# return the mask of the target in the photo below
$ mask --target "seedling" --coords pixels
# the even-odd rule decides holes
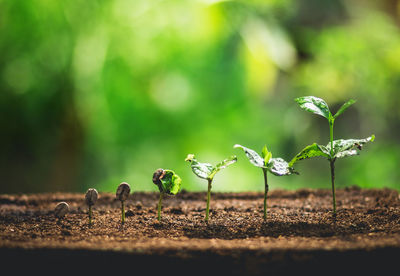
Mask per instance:
[[[64,217],[69,211],[69,205],[65,202],[59,202],[56,206],[54,210],[54,213],[56,217],[60,219]]]
[[[92,211],[92,207],[96,202],[98,198],[98,194],[97,190],[93,188],[89,188],[86,193],[85,198],[87,206],[88,204],[89,210],[89,225],[92,225],[92,216],[93,218]]]
[[[214,177],[217,172],[238,161],[236,156],[231,156],[230,158],[226,159],[214,166],[208,163],[201,163],[197,161],[194,154],[189,154],[185,160],[191,163],[191,167],[194,174],[200,178],[208,180],[208,185],[207,200],[206,211],[205,222],[208,222],[209,218],[210,195],[212,186],[212,182]]]
[[[267,174],[268,171],[273,174],[277,176],[283,176],[293,174],[293,173],[298,174],[294,169],[290,167],[286,161],[281,158],[272,158],[272,153],[268,151],[267,147],[265,145],[261,152],[261,157],[257,152],[253,150],[238,144],[233,146],[236,148],[241,148],[245,153],[251,164],[262,169],[264,176],[265,189],[264,196],[264,213],[263,217],[265,221],[267,218],[267,196],[269,189]]]
[[[160,195],[158,205],[158,221],[161,221],[161,216],[162,200],[165,194],[171,195],[175,195],[180,191],[181,185],[181,179],[175,172],[171,170],[158,169],[154,172],[152,180],[154,184],[158,186],[160,193]]]
[[[124,203],[125,201],[128,197],[130,193],[130,186],[128,183],[124,182],[122,182],[118,187],[116,193],[116,197],[120,202],[121,200],[121,223],[124,224],[125,220],[125,205]]]
[[[326,157],[330,163],[332,191],[333,215],[336,215],[335,177],[335,162],[337,158],[341,158],[349,156],[353,156],[358,154],[357,149],[361,150],[363,145],[375,139],[375,136],[373,135],[364,139],[351,139],[343,140],[345,139],[333,140],[333,128],[335,120],[341,114],[348,108],[356,102],[355,100],[351,99],[342,105],[335,115],[332,115],[326,102],[322,99],[312,96],[302,97],[294,99],[299,104],[301,108],[307,111],[324,117],[328,120],[330,131],[330,141],[326,146],[320,145],[315,143],[306,147],[290,161],[289,166],[292,167],[297,161],[313,157],[322,156]]]

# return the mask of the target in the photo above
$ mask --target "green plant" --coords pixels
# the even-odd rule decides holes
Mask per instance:
[[[128,197],[130,193],[131,189],[129,184],[125,182],[122,182],[118,187],[116,193],[116,197],[120,202],[121,200],[121,223],[124,224],[125,220],[125,205],[124,203],[125,201]]]
[[[181,179],[175,172],[171,170],[158,169],[154,172],[152,180],[154,184],[158,186],[160,193],[160,195],[158,205],[158,221],[161,221],[161,216],[162,200],[165,194],[171,195],[175,195],[180,191],[181,185]]]
[[[98,198],[98,194],[97,190],[93,188],[89,188],[86,193],[85,196],[86,204],[87,204],[89,208],[89,213],[88,211],[89,217],[89,225],[92,225],[92,220],[93,216],[92,211],[92,206],[95,205],[96,202]]]
[[[267,196],[269,189],[268,181],[267,176],[268,171],[273,174],[277,176],[283,176],[293,174],[293,173],[298,174],[293,168],[289,166],[287,162],[281,158],[272,158],[272,153],[268,151],[267,146],[264,146],[261,152],[261,157],[257,152],[253,150],[238,144],[233,147],[236,148],[241,148],[245,153],[251,164],[262,169],[264,176],[265,191],[264,194],[264,213],[263,217],[265,221],[267,218]]]
[[[206,212],[205,221],[208,222],[209,218],[210,195],[212,186],[212,182],[214,177],[217,172],[238,161],[236,156],[231,156],[230,158],[226,159],[214,166],[208,163],[201,163],[197,161],[194,154],[189,154],[185,160],[191,163],[191,167],[194,174],[200,178],[205,179],[208,181],[207,203],[206,208]]]
[[[326,146],[315,143],[306,147],[289,162],[289,166],[292,167],[297,161],[313,157],[322,156],[327,158],[330,163],[333,210],[333,214],[336,215],[335,177],[335,163],[336,159],[351,156],[357,155],[358,153],[357,149],[361,150],[363,145],[370,141],[374,141],[375,136],[373,135],[364,139],[351,139],[343,140],[345,139],[333,140],[333,129],[336,118],[344,112],[348,108],[356,102],[355,100],[351,99],[342,105],[335,115],[332,115],[326,102],[322,99],[312,96],[302,97],[294,99],[299,104],[301,108],[307,111],[324,117],[328,120],[330,132],[330,141]]]

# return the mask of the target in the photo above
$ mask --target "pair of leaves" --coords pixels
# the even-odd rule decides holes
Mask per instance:
[[[299,153],[288,163],[291,168],[296,162],[301,160],[319,156],[327,157],[330,160],[351,156],[357,155],[358,151],[356,150],[361,150],[363,145],[370,142],[374,141],[375,137],[374,135],[371,136],[364,139],[346,139],[348,140],[341,139],[333,141],[333,146],[332,157],[331,154],[331,143],[329,143],[325,146],[319,145],[315,143],[306,147]]]
[[[221,170],[238,161],[236,156],[231,156],[230,158],[226,159],[219,163],[214,166],[208,163],[201,163],[197,161],[194,154],[189,154],[185,160],[191,163],[191,167],[194,174],[203,179],[212,180],[216,173]]]
[[[164,170],[160,169],[156,171],[155,176],[153,176],[153,181],[159,188],[160,192],[165,193],[172,195],[174,195],[178,193],[179,192],[181,188],[181,184],[182,180],[181,179],[174,171],[170,170]]]
[[[322,99],[314,96],[306,96],[304,97],[300,97],[295,99],[295,101],[299,104],[301,108],[307,111],[324,117],[330,121],[333,121],[340,115],[348,108],[356,102],[355,100],[351,99],[342,105],[335,115],[333,115],[330,111],[329,107],[326,102]]]
[[[296,172],[289,165],[286,161],[281,158],[272,158],[272,153],[268,152],[268,151],[265,145],[262,151],[262,157],[257,152],[253,150],[238,144],[233,146],[236,148],[241,148],[245,153],[250,162],[255,166],[264,169],[266,169],[275,175],[280,176],[289,175]]]

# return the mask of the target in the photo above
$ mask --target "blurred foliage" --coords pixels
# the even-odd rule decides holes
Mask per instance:
[[[400,161],[400,28],[400,2],[396,0],[375,1],[337,0],[254,0],[228,1],[206,0],[116,0],[22,1],[0,0],[0,156],[1,192],[84,191],[90,186],[102,191],[114,191],[121,181],[131,183],[133,190],[157,190],[150,179],[157,168],[171,168],[182,177],[182,188],[189,190],[206,190],[204,183],[193,175],[184,160],[188,153],[194,153],[199,159],[215,164],[224,157],[237,154],[239,161],[219,175],[213,191],[263,190],[262,176],[233,145],[238,143],[260,151],[265,144],[277,155],[289,160],[305,146],[314,142],[325,144],[329,141],[329,130],[324,119],[304,113],[293,100],[297,96],[313,95],[324,98],[335,112],[349,98],[357,99],[357,103],[344,113],[335,124],[335,138],[360,138],[375,134],[377,140],[365,148],[359,157],[340,160],[336,165],[337,186],[386,187],[400,189],[400,171],[396,169]],[[272,188],[330,188],[329,167],[321,160],[299,161],[300,176],[274,178]]]

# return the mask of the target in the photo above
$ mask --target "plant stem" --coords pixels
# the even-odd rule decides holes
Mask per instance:
[[[160,194],[158,206],[158,221],[161,221],[161,211],[162,201],[164,193],[162,191]]]
[[[92,225],[92,205],[89,205],[89,225]]]
[[[330,140],[331,148],[330,153],[332,159],[333,157],[333,149],[334,151],[333,144],[333,131],[334,119],[330,119],[332,120],[329,120],[330,132]]]
[[[125,208],[124,201],[121,201],[121,223],[124,224],[125,220]]]
[[[208,185],[207,202],[206,211],[205,222],[208,222],[209,218],[209,212],[210,200],[210,196],[212,184],[212,179],[208,179]]]
[[[267,196],[269,189],[267,177],[267,169],[263,169],[264,177],[265,186],[264,199],[264,215],[263,217],[265,221],[267,218]]]
[[[335,167],[334,165],[335,159],[332,159],[331,161],[330,159],[331,176],[332,188],[333,206],[333,214],[335,217],[336,213],[336,205],[335,188],[335,182],[334,184],[335,178],[335,170],[334,172]]]

